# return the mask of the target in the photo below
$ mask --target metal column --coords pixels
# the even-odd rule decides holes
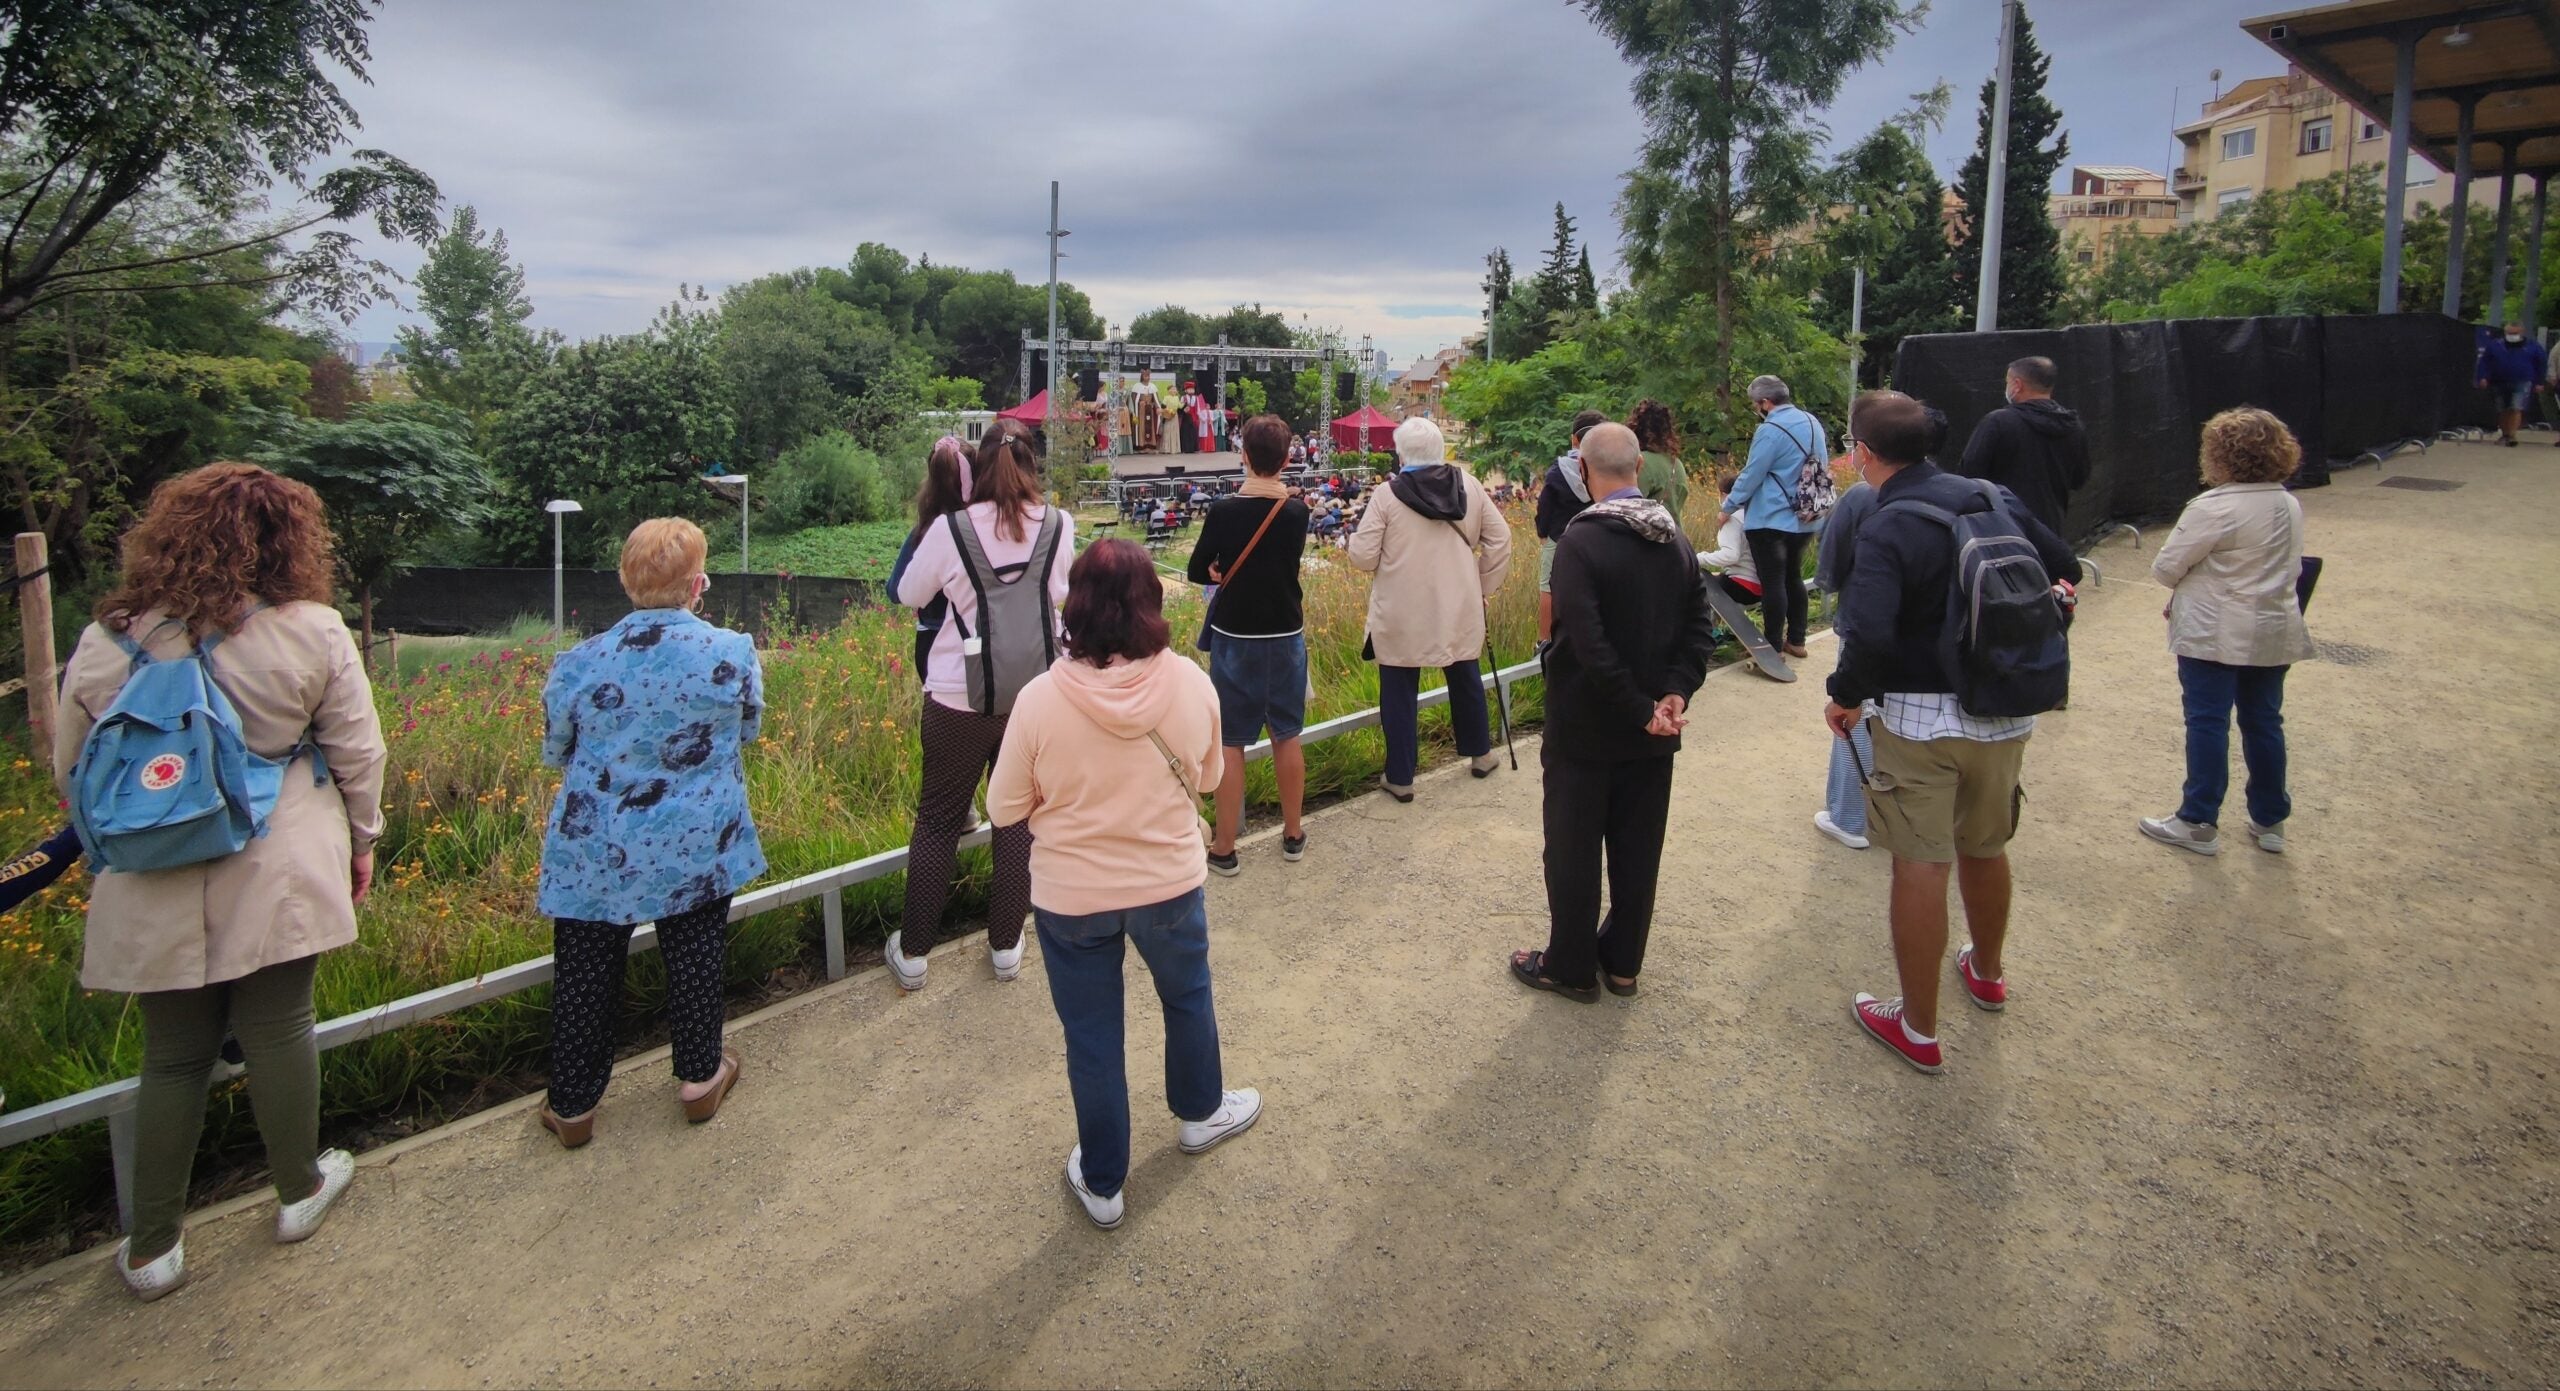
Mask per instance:
[[[1046,358],[1047,418],[1053,422],[1059,417],[1060,409],[1056,393],[1058,378],[1058,268],[1060,231],[1059,226],[1060,185],[1057,180],[1051,180],[1051,215],[1048,234],[1048,261]]]
[[[1981,254],[1975,332],[1996,331],[2006,192],[2008,132],[2010,113],[2015,27],[2019,0],[2003,0],[1994,104],[1986,174],[1986,199],[1980,214]]]
[[[2534,174],[2534,193],[2529,225],[2523,294],[2520,318],[2528,338],[2535,336],[2539,327],[2538,303],[2541,290],[2541,270],[2544,233],[2547,215],[2549,170]]]
[[[2411,109],[2414,103],[2416,47],[2422,34],[2412,29],[2395,37],[2396,60],[2385,186],[2384,237],[2378,312],[2386,314],[2399,312],[2404,245],[2405,204],[2407,197],[2407,167],[2411,138]]]
[[[2478,97],[2467,97],[2459,103],[2458,125],[2452,203],[2448,210],[2448,244],[2446,285],[2440,311],[2448,317],[2460,318],[2465,274],[2465,245],[2470,189],[2473,172],[2472,150]]]
[[[2499,196],[2488,298],[2483,310],[2483,322],[2495,327],[2507,322],[2506,293],[2512,224],[2516,142],[2501,140],[2502,164],[2499,179]]]
[[[1218,350],[1216,386],[1216,407],[1223,413],[1227,407],[1228,334],[1221,332],[1218,338]]]

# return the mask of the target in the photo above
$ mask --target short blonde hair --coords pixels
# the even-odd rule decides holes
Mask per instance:
[[[618,573],[631,603],[641,609],[683,608],[693,600],[692,585],[694,577],[704,572],[708,546],[703,531],[689,519],[663,517],[645,520],[635,527],[623,546]]]
[[[1417,416],[1409,418],[1398,425],[1393,435],[1393,443],[1399,464],[1407,466],[1438,464],[1446,461],[1446,440],[1438,426],[1426,417]]]
[[[2274,415],[2262,409],[2243,407],[2220,412],[2204,424],[2200,446],[2200,470],[2202,481],[2211,488],[2236,483],[2273,483],[2287,481],[2299,467],[2302,450],[2289,429]]]

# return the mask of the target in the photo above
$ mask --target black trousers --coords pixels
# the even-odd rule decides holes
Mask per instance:
[[[1010,718],[952,709],[927,696],[922,707],[923,770],[917,815],[912,825],[901,924],[901,952],[920,960],[942,939],[942,920],[957,863],[957,841],[975,822],[975,800],[982,777],[991,772]],[[1010,950],[1018,946],[1029,909],[1031,832],[1026,822],[996,829],[992,836],[993,876],[990,888],[987,937],[990,950]]]
[[[1762,600],[1764,636],[1772,646],[1804,645],[1809,615],[1809,599],[1803,573],[1803,562],[1812,534],[1773,529],[1746,529],[1745,534],[1763,590]]]
[[[1561,756],[1549,745],[1542,750],[1545,879],[1552,925],[1543,970],[1551,978],[1576,987],[1592,986],[1600,969],[1624,979],[1639,975],[1650,929],[1672,785],[1673,759],[1668,757],[1623,761],[1594,761]],[[1610,907],[1604,920],[1601,910],[1604,858]]]
[[[555,1115],[574,1118],[594,1109],[605,1092],[613,1062],[615,1030],[634,925],[563,918],[555,920],[552,1062],[549,1101]],[[681,1082],[707,1082],[719,1071],[725,1010],[724,967],[730,896],[724,895],[657,922],[659,950],[669,976],[665,1015],[673,1047],[673,1072]]]

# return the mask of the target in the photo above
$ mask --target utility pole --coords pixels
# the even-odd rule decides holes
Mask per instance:
[[[1996,331],[2001,257],[2005,212],[2008,142],[2015,29],[2019,0],[2003,0],[1995,92],[1986,175],[1986,197],[1981,210],[1981,260],[1975,326],[1977,332]]]
[[[1853,405],[1860,388],[1860,367],[1863,356],[1862,325],[1865,267],[1862,259],[1853,266],[1853,297],[1849,333],[1850,359],[1847,401]]]
[[[1058,263],[1060,255],[1059,239],[1068,234],[1059,227],[1060,185],[1056,179],[1050,183],[1051,215],[1048,233],[1047,338],[1047,369],[1046,373],[1047,417],[1053,426],[1058,417],[1057,385],[1058,381]]]

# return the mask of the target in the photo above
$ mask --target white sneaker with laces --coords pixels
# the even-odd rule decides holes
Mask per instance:
[[[1200,1154],[1252,1127],[1262,1112],[1262,1102],[1257,1089],[1247,1088],[1225,1091],[1219,1110],[1206,1120],[1181,1122],[1179,1134],[1179,1148],[1186,1154]]]
[[[2189,823],[2174,815],[2163,818],[2143,818],[2139,824],[2142,833],[2158,842],[2209,857],[2218,855],[2220,847],[2217,827]]]
[[[928,962],[921,958],[909,958],[902,952],[902,931],[892,931],[884,945],[884,958],[899,988],[905,992],[921,991],[927,981]]]
[[[349,1186],[355,1173],[355,1162],[351,1154],[342,1149],[330,1149],[318,1157],[317,1165],[321,1173],[321,1187],[310,1196],[297,1202],[279,1204],[276,1239],[280,1244],[300,1242],[315,1234],[333,1205]]]
[[[1869,848],[1870,843],[1867,837],[1847,831],[1836,823],[1826,809],[1815,814],[1814,823],[1819,831],[1850,849],[1859,850]]]
[[[118,1272],[130,1290],[143,1302],[155,1301],[179,1288],[186,1281],[182,1241],[160,1257],[137,1268],[129,1264],[131,1244],[128,1239],[118,1243],[114,1260]]]
[[[1105,1230],[1115,1229],[1122,1222],[1125,1211],[1124,1193],[1099,1198],[1086,1186],[1081,1165],[1081,1144],[1071,1150],[1065,1166],[1066,1182],[1095,1225]]]
[[[2258,848],[2267,853],[2285,854],[2286,842],[2281,826],[2261,826],[2252,820],[2244,822],[2248,833],[2253,839]]]
[[[1000,982],[1010,982],[1019,978],[1026,952],[1030,934],[1026,931],[1013,948],[1004,950],[991,950],[990,957],[995,979]]]

